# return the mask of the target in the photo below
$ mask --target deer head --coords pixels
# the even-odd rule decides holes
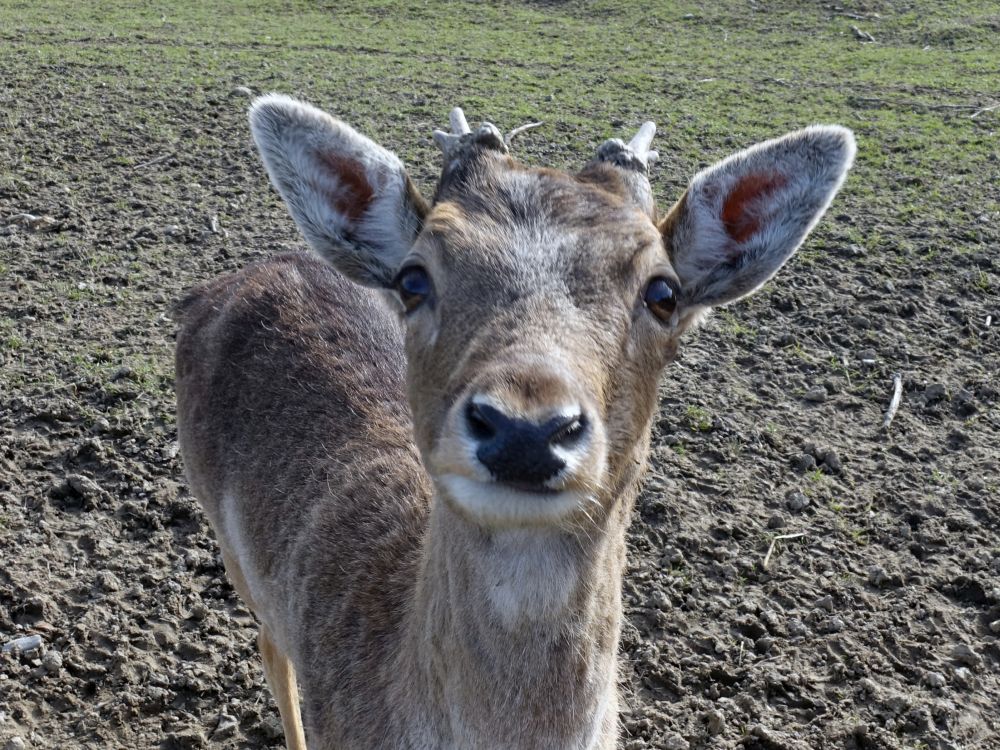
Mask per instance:
[[[709,309],[751,294],[782,268],[827,208],[854,159],[851,131],[835,126],[813,126],[744,150],[697,174],[672,209],[658,217],[647,175],[655,126],[647,122],[632,141],[607,140],[579,174],[525,167],[510,156],[506,140],[488,122],[472,132],[460,110],[453,111],[451,132],[434,134],[445,161],[432,203],[423,201],[398,158],[344,123],[308,105],[283,96],[270,95],[257,100],[249,113],[253,134],[271,178],[305,237],[319,254],[356,283],[385,290],[404,325],[410,401],[417,445],[443,502],[471,522],[487,526],[552,526],[569,522],[600,523],[635,478],[646,452],[660,371],[676,354],[679,338]]]

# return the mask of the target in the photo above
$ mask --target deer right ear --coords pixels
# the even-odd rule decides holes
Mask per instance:
[[[852,132],[840,126],[813,126],[741,151],[695,175],[686,193],[659,225],[673,266],[682,286],[680,303],[691,311],[730,302],[752,293],[775,274],[792,255],[828,207],[850,168],[856,151]]]
[[[285,202],[300,231],[315,250],[346,276],[366,286],[387,287],[420,231],[428,209],[398,157],[325,112],[286,96],[271,93],[254,101],[249,113],[251,131],[271,180]]]

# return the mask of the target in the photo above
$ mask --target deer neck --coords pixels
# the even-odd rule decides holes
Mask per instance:
[[[603,748],[617,727],[617,651],[622,613],[621,588],[625,557],[625,533],[638,482],[638,462],[631,461],[627,474],[608,503],[602,519],[587,529],[486,529],[466,521],[439,498],[433,505],[423,563],[407,628],[409,669],[427,705],[423,712],[437,712],[451,736],[441,738],[448,746],[532,748],[536,747]]]

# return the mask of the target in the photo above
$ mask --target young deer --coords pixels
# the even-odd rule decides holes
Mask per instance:
[[[188,297],[177,353],[178,422],[189,481],[216,531],[230,578],[261,623],[259,645],[290,748],[334,749],[613,748],[618,736],[617,662],[626,530],[646,459],[660,373],[676,353],[679,337],[710,308],[749,295],[779,270],[828,207],[854,157],[853,135],[841,127],[814,126],[747,149],[698,174],[673,209],[658,219],[647,175],[654,125],[648,122],[629,144],[610,139],[578,174],[524,167],[509,156],[505,139],[488,123],[471,133],[460,109],[452,112],[452,133],[435,132],[445,163],[432,203],[423,201],[397,157],[326,113],[282,95],[259,98],[250,111],[251,129],[270,176],[303,234],[325,262],[302,255],[281,256],[201,286]]]

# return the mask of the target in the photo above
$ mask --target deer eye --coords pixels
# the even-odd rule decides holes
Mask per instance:
[[[648,284],[645,291],[643,300],[646,307],[661,321],[669,322],[677,304],[675,291],[670,281],[663,277],[655,277]]]
[[[400,296],[407,313],[412,312],[428,297],[431,291],[431,284],[429,276],[425,269],[419,266],[414,265],[402,269],[397,275],[393,285]]]

